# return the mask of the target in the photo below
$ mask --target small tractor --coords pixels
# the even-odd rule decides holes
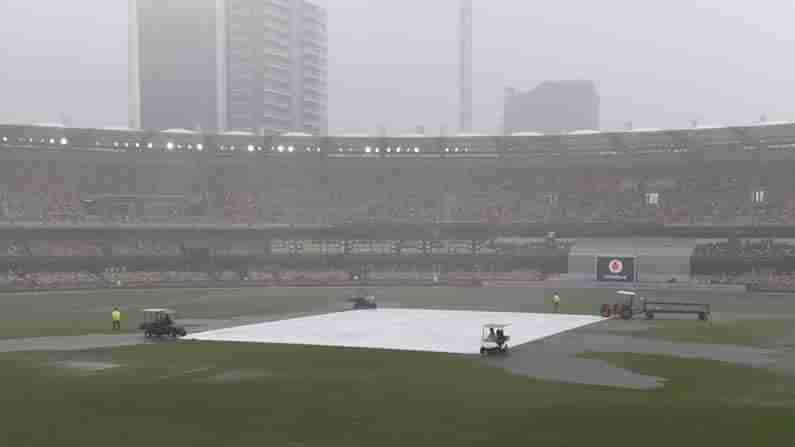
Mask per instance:
[[[638,296],[636,292],[626,291],[617,291],[617,293],[620,297],[614,305],[603,304],[601,308],[600,313],[603,317],[608,318],[615,316],[627,320],[631,320],[637,315],[644,315],[647,320],[653,320],[657,314],[695,315],[702,321],[707,321],[711,314],[711,306],[707,304],[692,302],[652,301]]]

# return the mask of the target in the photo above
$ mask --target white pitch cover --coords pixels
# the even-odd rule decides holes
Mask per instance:
[[[516,346],[531,342],[602,321],[601,317],[576,315],[516,313],[409,309],[378,309],[351,311],[230,328],[191,335],[188,339],[204,341],[239,342],[344,347],[468,354],[479,353],[481,328],[484,324],[510,324],[505,333],[511,336],[509,346]]]

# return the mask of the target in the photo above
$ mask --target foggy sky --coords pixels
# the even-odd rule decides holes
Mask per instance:
[[[593,79],[599,86],[602,99],[602,128],[611,129],[631,120],[636,127],[687,127],[690,120],[698,119],[704,124],[736,124],[756,121],[763,113],[771,120],[795,120],[795,66],[791,54],[795,31],[791,23],[795,7],[789,0],[740,1],[736,0],[669,0],[662,2],[615,0],[558,0],[552,3],[523,0],[475,0],[474,84],[475,128],[485,133],[500,130],[503,90],[506,85],[528,90],[547,79]],[[373,132],[382,125],[395,134],[423,125],[436,134],[443,125],[452,133],[457,129],[457,0],[320,0],[329,8],[329,115],[331,132]],[[76,126],[122,125],[127,123],[127,0],[2,0],[0,8],[0,122],[30,122],[61,121],[64,115]]]

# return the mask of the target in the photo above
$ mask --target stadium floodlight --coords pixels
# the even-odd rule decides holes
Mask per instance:
[[[140,148],[140,143],[135,143],[135,147],[138,148]]]
[[[63,145],[67,145],[68,143],[68,139],[64,137],[63,136],[60,140],[60,144]]]
[[[387,153],[391,153],[392,152],[392,148],[390,147],[389,146],[386,150]]]
[[[152,149],[153,147],[153,142],[152,144],[151,142],[147,144],[147,148]]]
[[[396,148],[396,152],[399,153],[403,152],[402,151],[402,149],[403,148],[400,147]]]
[[[55,140],[54,138],[50,138],[49,143],[51,144],[55,144]]]
[[[375,153],[380,153],[380,148],[376,147],[375,149]]]
[[[450,151],[450,148],[446,148],[443,150],[447,153],[451,152]]]
[[[365,153],[369,153],[368,154],[372,152],[372,148],[368,146],[368,147],[365,148]]]
[[[284,146],[278,146],[278,148],[277,149],[279,153],[283,153],[285,149]]]
[[[456,153],[460,152],[459,151],[459,148],[455,148],[454,151]]]
[[[196,149],[199,151],[203,151],[204,148],[202,143],[196,145]]]
[[[129,143],[127,142],[125,142],[124,145],[124,147],[128,148],[129,147]]]
[[[316,150],[316,152],[319,152],[317,153],[321,152],[321,148],[319,147],[317,147]]]
[[[248,147],[248,151],[250,152],[254,152],[255,151],[255,147],[253,145],[249,145]]]
[[[415,147],[414,150],[415,153],[419,153],[420,151],[421,150],[417,147]]]
[[[119,142],[115,142],[113,143],[114,147],[119,147]]]
[[[306,152],[312,152],[312,148],[308,147],[306,148]]]
[[[288,152],[291,153],[292,153],[296,150],[295,149],[293,146],[289,146],[288,148]]]
[[[169,150],[169,151],[173,150],[175,145],[174,144],[173,142],[168,142],[166,146],[167,150]]]
[[[2,141],[5,142],[9,141],[8,140],[7,137],[3,136],[5,137],[2,137]]]

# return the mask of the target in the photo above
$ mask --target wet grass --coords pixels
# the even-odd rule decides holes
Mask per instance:
[[[654,339],[685,343],[719,344],[765,348],[773,348],[780,344],[782,340],[795,334],[795,318],[778,318],[772,317],[768,319],[757,319],[710,322],[705,322],[682,320],[658,321],[648,322],[649,328],[635,334],[635,336]]]
[[[0,339],[51,336],[62,336],[104,333],[112,333],[110,314],[114,306],[119,306],[123,314],[122,332],[135,332],[143,317],[141,309],[152,307],[172,308],[178,311],[178,317],[222,319],[250,315],[277,315],[306,312],[312,309],[325,308],[342,299],[343,291],[332,289],[178,289],[156,290],[98,290],[74,292],[38,292],[0,295]]]
[[[3,385],[3,403],[14,423],[0,425],[0,437],[8,445],[138,446],[151,444],[179,446],[344,446],[579,445],[601,445],[599,440],[619,446],[719,445],[723,447],[755,445],[789,445],[795,434],[791,418],[795,411],[795,383],[791,377],[768,371],[713,362],[653,356],[610,354],[587,354],[638,372],[670,379],[665,388],[651,391],[633,391],[532,380],[487,366],[480,358],[417,353],[261,345],[182,342],[73,353],[17,353],[0,355],[0,379]],[[57,362],[97,362],[123,366],[95,372],[64,368]]]
[[[347,307],[345,300],[354,294],[356,289],[290,288],[240,289],[99,290],[72,292],[40,292],[0,294],[0,339],[111,333],[110,312],[115,305],[123,310],[123,332],[135,332],[142,318],[141,309],[149,307],[166,307],[175,309],[182,319],[227,319],[244,316],[273,317],[302,313],[339,311]],[[729,296],[704,294],[687,299],[711,302],[715,312],[733,312],[741,316],[732,321],[716,321],[705,324],[697,321],[659,320],[648,322],[634,335],[652,338],[687,342],[735,344],[753,346],[767,346],[777,337],[791,331],[787,318],[795,327],[795,298],[761,295]],[[552,312],[550,296],[557,288],[414,288],[406,287],[374,289],[380,301],[388,307],[482,310],[513,312]],[[563,299],[562,313],[596,315],[601,304],[615,302],[615,289],[561,289],[560,293]],[[780,315],[769,320],[742,320],[743,313]],[[659,299],[676,299],[677,295],[663,296]],[[625,330],[617,334],[629,335]]]
[[[279,316],[298,313],[339,311],[348,307],[344,302],[354,294],[355,289],[289,288],[249,288],[245,289],[175,289],[153,290],[96,290],[72,292],[40,292],[0,294],[0,339],[111,333],[110,311],[117,305],[123,312],[123,332],[135,332],[142,319],[141,309],[149,307],[165,307],[177,310],[180,319],[225,319],[244,316]],[[514,312],[547,312],[552,310],[547,298],[552,292],[542,289],[519,289],[393,288],[377,290],[378,297],[389,306],[440,309],[455,308],[473,310],[498,310]],[[612,292],[603,290],[572,290],[563,292],[565,299],[564,312],[571,313],[594,314],[598,312],[598,304]]]

